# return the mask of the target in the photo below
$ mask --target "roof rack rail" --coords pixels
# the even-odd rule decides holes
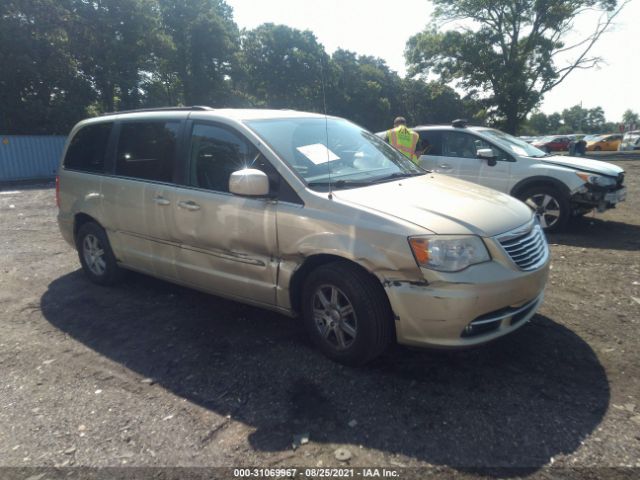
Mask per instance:
[[[174,111],[202,111],[213,110],[213,108],[208,106],[186,106],[184,107],[167,107],[147,108],[127,110],[103,113],[99,116],[106,116],[123,114],[128,113],[151,112]]]
[[[456,119],[452,121],[452,127],[457,128],[466,128],[468,121],[465,119]]]

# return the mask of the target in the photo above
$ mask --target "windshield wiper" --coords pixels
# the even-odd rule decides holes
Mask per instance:
[[[364,186],[370,185],[374,182],[368,181],[358,181],[342,180],[338,180],[334,182],[310,182],[307,184],[309,187],[313,187],[322,186],[327,187],[331,186],[334,188],[338,188]]]
[[[374,180],[373,183],[379,183],[387,181],[401,178],[405,178],[424,175],[428,172],[397,172]]]

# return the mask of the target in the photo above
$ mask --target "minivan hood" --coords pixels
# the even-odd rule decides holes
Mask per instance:
[[[549,163],[564,166],[578,170],[583,171],[616,177],[625,170],[608,162],[584,158],[564,156],[551,156],[538,159],[544,163]]]
[[[369,208],[410,222],[438,234],[472,234],[488,237],[503,233],[522,225],[531,219],[532,211],[523,203],[503,193],[475,184],[439,174],[431,173],[420,176],[353,189],[333,191],[334,195],[337,199]]]

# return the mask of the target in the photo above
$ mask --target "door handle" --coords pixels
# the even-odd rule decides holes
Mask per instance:
[[[179,207],[190,211],[196,211],[200,209],[200,205],[194,202],[189,200],[190,201],[179,201],[177,204]]]
[[[161,196],[157,196],[154,198],[154,202],[158,205],[163,206],[169,205],[170,203],[171,202],[167,199]]]
[[[450,165],[446,164],[440,164],[439,167],[440,168],[447,170],[453,168]]]

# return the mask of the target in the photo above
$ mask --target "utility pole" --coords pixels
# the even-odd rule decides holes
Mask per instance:
[[[582,101],[580,101],[580,115],[579,128],[579,132],[577,133],[583,133],[582,130],[583,117],[584,113],[582,103]]]

